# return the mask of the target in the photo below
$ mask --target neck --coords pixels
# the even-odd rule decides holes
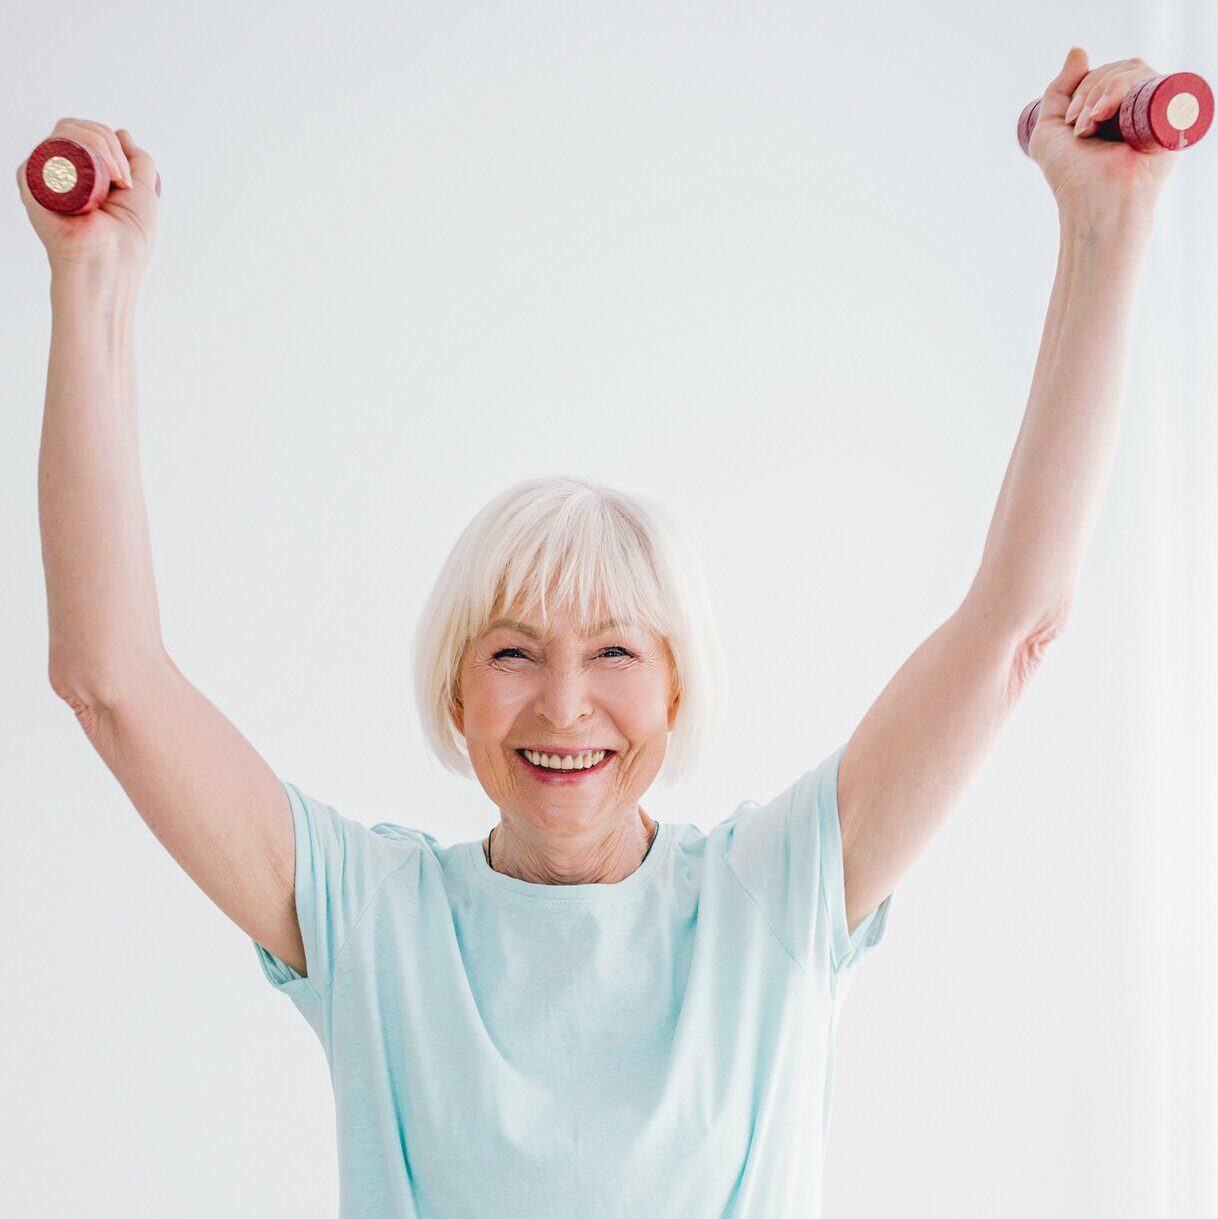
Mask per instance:
[[[534,835],[523,838],[513,833],[511,825],[501,820],[483,843],[484,852],[493,870],[531,883],[544,884],[617,883],[638,870],[654,842],[657,824],[639,807],[627,821],[592,843],[553,844],[541,841]]]

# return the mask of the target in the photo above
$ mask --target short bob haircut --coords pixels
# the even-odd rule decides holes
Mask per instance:
[[[415,635],[413,665],[415,694],[427,746],[446,768],[463,777],[476,777],[451,713],[460,705],[459,670],[468,645],[519,599],[526,615],[537,612],[543,630],[549,630],[549,604],[568,613],[585,634],[604,618],[635,621],[667,643],[673,675],[672,696],[680,699],[657,783],[673,784],[685,775],[721,727],[727,700],[726,669],[701,565],[670,511],[650,492],[621,483],[611,484],[577,476],[538,476],[513,484],[485,505],[468,524],[451,550],[421,615]]]

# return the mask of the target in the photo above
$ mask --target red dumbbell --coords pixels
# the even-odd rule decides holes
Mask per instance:
[[[56,137],[41,142],[28,157],[26,168],[27,182],[32,195],[43,208],[66,214],[80,214],[93,210],[106,198],[111,187],[109,167],[105,160],[97,156],[87,147],[71,139]],[[159,172],[155,183],[157,196],[162,192]]]
[[[1214,115],[1214,99],[1211,89],[1203,78],[1189,71],[1148,78],[1130,88],[1116,114],[1098,124],[1093,134],[1105,140],[1126,142],[1134,151],[1148,153],[1162,149],[1176,151],[1197,143],[1209,129]],[[1042,99],[1036,99],[1025,107],[1018,120],[1017,135],[1022,150],[1028,155],[1030,137],[1038,117]]]

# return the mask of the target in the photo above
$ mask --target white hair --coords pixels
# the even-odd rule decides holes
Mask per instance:
[[[538,610],[543,630],[548,628],[547,598],[572,616],[585,634],[605,618],[635,621],[661,638],[668,646],[673,676],[670,697],[681,696],[657,782],[672,784],[689,772],[705,745],[720,730],[728,699],[726,670],[701,566],[684,533],[661,501],[641,488],[569,476],[538,476],[512,485],[485,505],[468,524],[451,550],[424,608],[415,634],[413,663],[415,693],[427,746],[446,768],[465,777],[475,777],[462,736],[451,715],[460,702],[459,673],[466,647],[522,596],[526,614]]]

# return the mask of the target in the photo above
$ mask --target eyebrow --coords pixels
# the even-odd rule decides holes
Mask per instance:
[[[491,623],[483,633],[488,634],[492,631],[501,627],[510,628],[535,639],[539,637],[536,630],[530,626],[517,620],[500,618]],[[613,618],[597,625],[587,638],[595,637],[612,628],[617,628],[624,625]]]

